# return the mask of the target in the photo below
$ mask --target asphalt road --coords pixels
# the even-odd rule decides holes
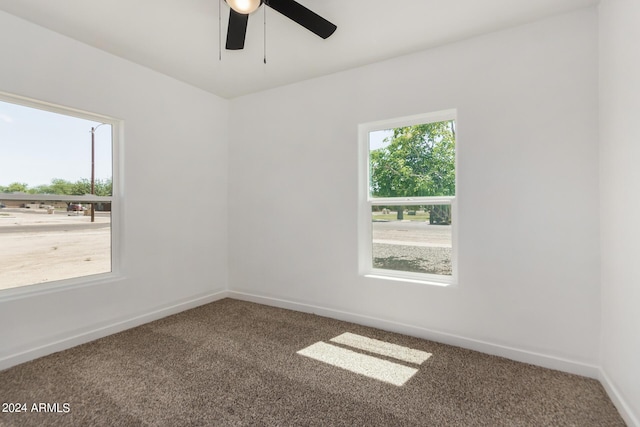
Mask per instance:
[[[81,213],[69,213],[64,210],[55,211],[53,215],[49,214],[42,210],[37,210],[4,208],[0,210],[0,222],[0,234],[9,233],[32,232],[44,232],[88,230],[102,229],[110,227],[110,212],[95,212],[96,222],[92,223],[89,216],[85,216]]]
[[[5,233],[28,232],[40,232],[63,231],[70,231],[83,230],[107,228],[110,227],[110,223],[89,223],[71,224],[36,224],[24,225],[6,226],[0,227],[0,234]]]
[[[419,246],[451,247],[452,243],[452,233],[451,226],[441,225],[431,225],[427,222],[411,221],[391,221],[387,222],[373,222],[372,230],[374,243],[397,244]]]

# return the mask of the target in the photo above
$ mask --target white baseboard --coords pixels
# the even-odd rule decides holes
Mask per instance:
[[[599,372],[599,379],[608,395],[618,410],[625,422],[630,427],[640,427],[640,418],[636,415],[634,415],[633,410],[622,396],[618,389],[613,383],[604,370],[600,367]]]
[[[600,378],[600,370],[598,366],[549,355],[533,352],[450,334],[410,325],[362,315],[291,301],[235,291],[229,291],[227,297],[276,307],[310,313],[389,331],[417,337],[441,343],[456,346],[521,362],[596,379]]]
[[[73,347],[129,329],[184,311],[228,297],[228,293],[225,289],[214,293],[203,295],[193,299],[181,302],[177,304],[159,308],[155,310],[115,321],[107,325],[98,327],[62,338],[0,359],[0,371],[25,362]]]

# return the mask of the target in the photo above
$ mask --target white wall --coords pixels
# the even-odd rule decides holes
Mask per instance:
[[[597,371],[600,331],[597,122],[597,34],[595,9],[588,9],[432,50],[240,98],[231,101],[229,158],[230,284],[232,295],[376,324],[589,375]],[[357,275],[357,127],[359,123],[448,109],[458,109],[459,287],[448,288],[364,278]]]
[[[181,303],[196,304],[227,288],[227,140],[228,102],[208,93],[0,12],[0,91],[16,94],[117,118],[124,121],[124,218],[122,277],[115,282],[101,283],[56,293],[8,300],[0,295],[0,368],[114,330],[113,324],[134,319],[117,327],[126,327],[186,306],[165,309]],[[112,329],[95,331],[105,326]]]
[[[640,255],[640,201],[638,197],[640,185],[640,129],[638,122],[640,115],[640,54],[636,44],[640,37],[640,3],[636,0],[605,0],[600,5],[599,15],[600,33],[600,134],[601,178],[600,185],[602,233],[602,366],[605,377],[605,385],[618,405],[627,416],[626,420],[631,425],[640,425],[640,301],[640,271],[637,266]]]
[[[640,100],[640,60],[631,40],[639,40],[640,5],[632,0],[604,0],[600,7],[600,160],[598,164],[597,33],[595,12],[589,9],[436,49],[277,89],[227,101],[0,12],[0,90],[125,120],[123,270],[120,280],[25,298],[0,299],[0,368],[226,294],[228,284],[234,296],[352,319],[589,375],[602,363],[604,385],[630,424],[638,424],[640,395],[638,287],[639,273],[633,266],[638,249],[640,205],[633,191],[640,178],[635,162],[639,157],[637,120]],[[457,107],[459,129],[460,285],[453,289],[361,278],[357,274],[357,125],[361,123]],[[163,208],[149,212],[149,204],[168,205],[197,199],[198,210]],[[230,236],[227,240],[227,207]]]

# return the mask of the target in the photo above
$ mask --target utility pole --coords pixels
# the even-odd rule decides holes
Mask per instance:
[[[91,195],[95,196],[95,132],[97,128],[107,123],[102,123],[97,126],[91,128]],[[95,222],[95,202],[91,202],[91,222]]]
[[[91,130],[91,195],[95,195],[95,131],[97,127],[92,127]],[[91,202],[91,223],[95,222],[95,206],[94,202]]]

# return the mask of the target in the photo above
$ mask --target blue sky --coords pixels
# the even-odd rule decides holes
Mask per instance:
[[[101,123],[0,101],[0,186],[6,186],[14,182],[25,183],[32,187],[51,183],[51,179],[58,178],[74,182],[82,178],[91,179],[91,129]],[[96,179],[106,180],[112,177],[111,125],[102,125],[95,131],[95,167]]]
[[[393,129],[388,129],[390,130],[386,130],[374,131],[369,133],[369,147],[370,151],[380,148],[389,144],[389,142],[384,143],[384,139],[393,136]]]

